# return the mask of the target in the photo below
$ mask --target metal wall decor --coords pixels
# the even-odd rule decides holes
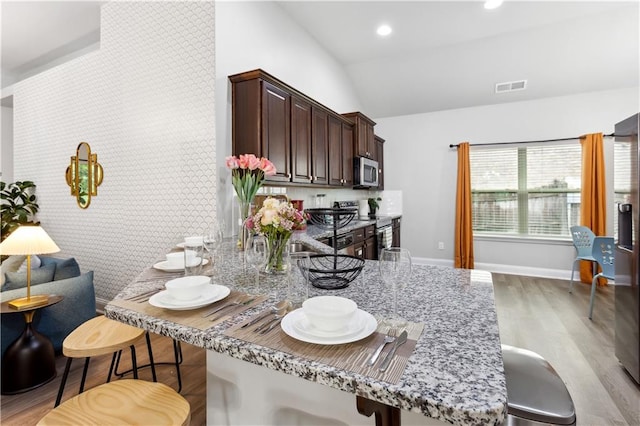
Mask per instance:
[[[67,184],[71,187],[71,195],[76,197],[77,203],[79,207],[85,209],[89,207],[92,196],[97,196],[97,187],[102,183],[103,177],[103,168],[98,162],[96,153],[92,154],[89,144],[85,142],[81,142],[78,146],[76,151],[76,155],[71,157],[70,164],[67,168],[65,176]]]

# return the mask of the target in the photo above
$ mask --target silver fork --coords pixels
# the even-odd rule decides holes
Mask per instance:
[[[373,366],[375,364],[383,349],[387,344],[394,342],[396,338],[397,332],[395,328],[390,328],[387,333],[382,343],[378,347],[374,353],[369,360],[368,363],[369,366]]]
[[[246,305],[254,301],[256,297],[246,295],[234,301],[212,310],[202,315],[203,317],[207,317],[221,311],[225,309],[232,308],[239,306]],[[213,322],[221,316],[216,316],[211,319]]]

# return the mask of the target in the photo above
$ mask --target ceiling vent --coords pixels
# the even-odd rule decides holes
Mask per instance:
[[[495,93],[502,93],[515,91],[522,90],[526,89],[526,84],[527,80],[518,80],[520,81],[505,82],[496,84],[495,89]]]

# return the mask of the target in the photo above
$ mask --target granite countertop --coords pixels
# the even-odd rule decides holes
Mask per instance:
[[[316,382],[370,399],[454,424],[500,424],[505,420],[507,399],[491,273],[425,265],[414,265],[410,282],[399,298],[400,314],[410,321],[425,323],[425,328],[398,384],[377,381],[354,373],[229,337],[223,335],[226,329],[248,319],[268,306],[266,302],[204,331],[146,315],[110,304],[105,307],[105,314],[110,318],[123,322],[200,347],[308,380]],[[339,290],[323,290],[312,287],[310,296],[325,294],[345,296],[357,302],[358,307],[378,317],[384,317],[389,297],[379,280],[376,261],[366,261],[362,274],[346,288]],[[224,253],[224,258],[214,276],[214,282],[238,289],[245,284],[240,253],[230,247]],[[140,293],[144,290],[158,285],[158,281],[140,280],[129,284],[117,298]],[[328,252],[332,249],[316,241],[304,232],[297,232],[294,238]],[[266,281],[271,285],[278,285],[283,278],[271,277]]]

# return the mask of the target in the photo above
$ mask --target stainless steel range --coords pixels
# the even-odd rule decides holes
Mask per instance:
[[[377,215],[373,216],[369,215],[365,216],[359,215],[358,219],[362,221],[370,221],[375,220],[376,234],[377,238],[376,239],[377,242],[376,253],[379,256],[380,251],[384,248],[391,248],[393,239],[392,220],[392,216]],[[350,201],[338,201],[334,202],[334,208],[352,209],[357,211],[359,207],[358,201],[348,200]]]

